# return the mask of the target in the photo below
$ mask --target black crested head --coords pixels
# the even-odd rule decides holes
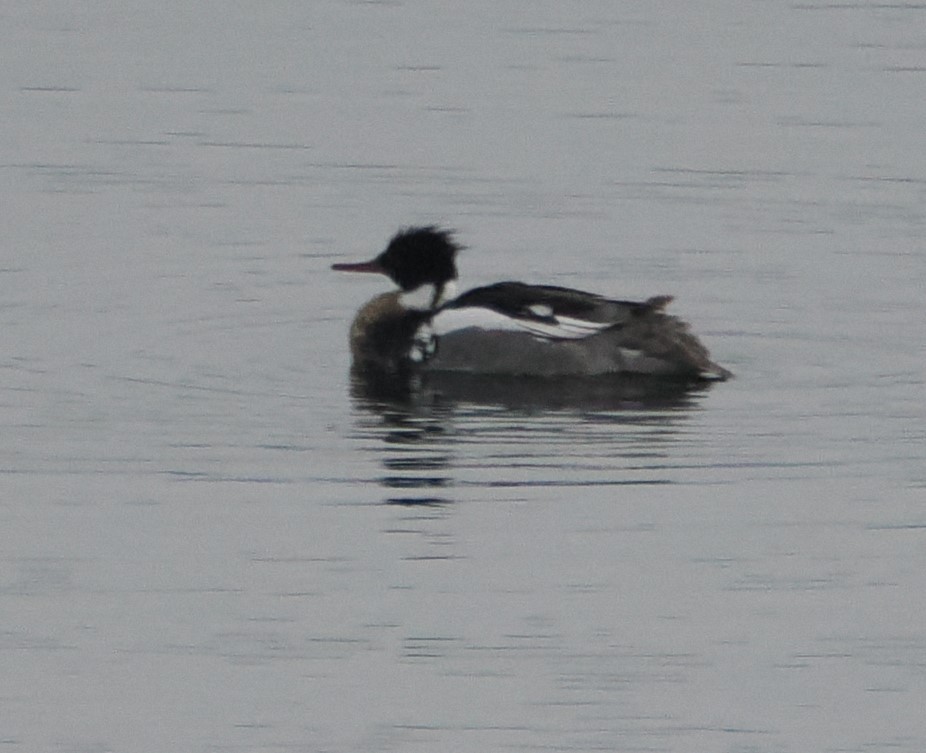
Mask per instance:
[[[454,240],[454,231],[431,225],[429,226],[403,228],[391,239],[385,251],[378,256],[376,261],[384,272],[404,291],[411,291],[426,283],[441,287],[446,283],[457,278],[455,255],[462,247]]]

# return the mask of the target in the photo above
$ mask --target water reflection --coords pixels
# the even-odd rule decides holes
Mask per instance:
[[[355,400],[373,408],[378,405],[401,406],[419,409],[440,406],[448,410],[463,408],[467,406],[491,406],[511,411],[530,413],[571,412],[578,414],[605,411],[628,411],[640,409],[683,409],[694,405],[699,394],[703,394],[707,388],[706,384],[631,375],[618,378],[607,376],[558,379],[489,376],[461,373],[428,374],[412,379],[395,378],[378,373],[354,372],[351,376],[351,392]]]
[[[403,382],[353,373],[350,387],[355,409],[355,436],[365,442],[364,449],[375,454],[383,472],[377,479],[387,504],[437,508],[462,498],[523,499],[527,490],[540,488],[606,486],[671,483],[670,447],[686,437],[685,425],[691,412],[696,409],[709,386],[643,379],[612,379],[545,380],[488,378],[471,375],[430,375],[426,381]]]

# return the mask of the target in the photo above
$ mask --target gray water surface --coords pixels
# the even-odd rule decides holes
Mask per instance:
[[[730,2],[682,3],[576,2],[415,2],[8,4],[0,12],[0,254],[0,747],[5,751],[679,751],[923,751],[926,747],[926,319],[924,305],[926,10],[916,3]],[[372,257],[400,225],[436,222],[459,229],[464,286],[510,278],[578,287],[628,299],[666,293],[735,380],[675,395],[546,392],[483,386],[400,397],[361,390],[349,377],[346,331],[354,310],[388,282],[333,274],[331,262]]]

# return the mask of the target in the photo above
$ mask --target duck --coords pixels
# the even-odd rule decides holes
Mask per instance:
[[[697,381],[725,381],[733,374],[712,360],[708,350],[683,320],[664,311],[674,297],[660,294],[639,302],[617,299],[561,286],[510,281],[499,282],[457,293],[456,255],[463,249],[453,230],[436,225],[403,227],[391,238],[385,249],[370,261],[334,263],[335,271],[383,274],[398,288],[378,295],[358,309],[350,327],[349,341],[354,371],[404,375],[440,372],[506,377],[535,377],[546,378],[639,375]]]

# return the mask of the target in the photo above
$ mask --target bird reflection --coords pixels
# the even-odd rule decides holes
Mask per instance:
[[[509,379],[489,378],[464,374],[430,375],[408,379],[354,372],[350,384],[359,436],[376,441],[369,448],[378,454],[385,473],[378,479],[387,504],[435,509],[452,503],[453,490],[463,486],[494,487],[666,483],[653,473],[666,468],[665,455],[678,434],[680,425],[710,387],[650,378]],[[460,480],[461,471],[469,476],[476,470],[478,479]]]
[[[409,377],[366,371],[353,371],[351,377],[351,394],[357,402],[374,409],[378,406],[403,407],[407,409],[434,409],[441,406],[448,411],[460,406],[493,406],[510,410],[536,412],[567,411],[622,411],[644,409],[684,409],[695,404],[697,397],[711,388],[711,383],[656,378],[636,375],[557,378],[500,377],[456,372],[423,374]]]
[[[452,463],[448,452],[442,448],[450,415],[448,411],[419,409],[407,384],[379,380],[371,383],[354,376],[352,380],[352,398],[359,409],[358,426],[362,435],[376,437],[375,452],[382,455],[381,462],[386,473],[377,480],[387,494],[385,504],[411,507],[440,507],[451,502],[442,492],[453,484],[449,473]]]

